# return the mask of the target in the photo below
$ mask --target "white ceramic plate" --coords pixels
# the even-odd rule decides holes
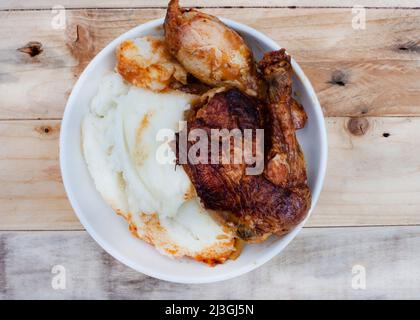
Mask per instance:
[[[81,120],[88,111],[91,100],[96,93],[102,76],[114,68],[115,62],[115,49],[123,40],[148,35],[163,35],[162,27],[163,19],[157,19],[139,26],[118,37],[103,49],[88,65],[75,85],[67,103],[61,127],[60,142],[60,161],[62,177],[67,194],[73,208],[84,227],[103,249],[121,262],[138,271],[153,277],[169,281],[183,283],[206,283],[229,279],[243,274],[260,266],[282,251],[286,247],[302,228],[304,221],[288,234],[280,238],[273,237],[262,244],[248,245],[237,260],[213,267],[187,259],[175,260],[160,254],[151,246],[132,236],[125,221],[116,215],[113,211],[103,200],[95,188],[82,155],[81,142]],[[326,133],[322,111],[312,86],[296,62],[292,61],[294,71],[293,86],[308,115],[308,122],[305,128],[298,131],[298,137],[306,157],[309,183],[312,193],[312,211],[317,201],[323,182],[326,168],[327,150]],[[264,52],[278,49],[281,47],[266,36],[251,28],[227,19],[221,20],[240,33],[253,51],[258,61]]]

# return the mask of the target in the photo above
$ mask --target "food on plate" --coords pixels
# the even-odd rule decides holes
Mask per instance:
[[[116,68],[119,74],[128,82],[136,86],[149,89],[155,91],[161,91],[167,88],[170,83],[176,80],[183,84],[187,84],[187,73],[183,67],[172,57],[166,48],[163,38],[157,37],[148,36],[131,40],[126,40],[119,45],[116,52],[117,58],[117,63]]]
[[[261,90],[264,90],[265,83],[260,78],[257,72],[252,52],[239,34],[228,27],[216,17],[204,13],[194,9],[184,9],[179,6],[179,0],[173,0],[169,3],[164,25],[166,42],[168,49],[178,60],[186,70],[204,83],[213,87],[234,86],[246,93],[253,96],[261,95]],[[303,108],[297,101],[292,98],[291,108],[296,129],[304,128],[307,118]]]
[[[83,153],[96,187],[106,202],[120,215],[127,219],[132,234],[153,245],[164,254],[177,257],[187,256],[211,264],[224,262],[235,250],[235,240],[233,234],[226,228],[213,221],[200,204],[190,180],[182,168],[170,163],[162,164],[156,161],[155,154],[162,143],[154,138],[161,127],[176,130],[185,110],[196,97],[177,91],[161,93],[129,85],[116,72],[105,76],[97,93],[92,102],[90,112],[85,116],[82,127]]]
[[[218,217],[218,221],[235,229],[238,237],[247,242],[261,242],[273,234],[281,235],[289,231],[304,219],[310,206],[311,195],[307,182],[304,158],[295,134],[295,130],[290,108],[291,100],[291,71],[290,58],[282,50],[266,54],[259,65],[262,74],[269,84],[266,101],[259,101],[242,93],[237,89],[230,89],[217,93],[195,111],[188,121],[188,130],[202,128],[208,132],[212,129],[258,129],[269,125],[269,135],[266,139],[266,152],[264,173],[259,175],[247,175],[245,160],[239,164],[205,164],[185,164],[184,168],[190,177],[205,208],[213,210]],[[195,143],[190,142],[190,149]]]
[[[279,187],[290,189],[291,194],[294,194],[294,190],[300,193],[302,203],[296,203],[298,211],[305,213],[309,207],[310,201],[310,193],[307,181],[305,162],[304,157],[297,139],[291,110],[292,100],[292,70],[290,56],[287,55],[284,50],[277,51],[266,53],[263,58],[259,63],[259,69],[268,84],[266,98],[266,111],[268,115],[268,121],[270,128],[270,143],[267,143],[266,165],[264,174],[266,178]]]
[[[180,9],[178,0],[173,0],[169,3],[164,25],[166,42],[170,51],[178,60],[187,71],[203,82],[211,86],[221,86],[228,85],[235,86],[251,95],[256,95],[258,88],[258,79],[252,52],[238,33],[228,27],[215,17],[193,9]]]
[[[274,235],[282,235],[290,231],[305,218],[310,207],[311,195],[307,181],[305,161],[295,131],[305,126],[307,118],[304,108],[292,95],[292,71],[291,59],[284,49],[266,53],[258,65],[254,60],[252,52],[240,35],[216,18],[193,9],[180,8],[177,0],[172,0],[169,4],[164,26],[165,37],[147,36],[123,41],[116,49],[116,68],[104,77],[82,125],[82,148],[87,166],[99,193],[115,212],[125,218],[133,235],[153,245],[159,252],[172,257],[187,257],[213,265],[238,257],[245,243],[259,243]],[[211,142],[213,129],[239,133],[244,137],[243,144],[237,145],[229,140],[231,155],[248,143],[252,147],[242,153],[239,162],[224,162],[224,153],[211,154],[211,147],[200,153],[198,162],[190,160],[182,161],[183,155],[189,155],[199,144],[198,139],[189,139],[183,144],[181,140],[183,133],[189,134],[198,129]],[[251,175],[248,170],[252,165],[246,161],[247,156],[261,159],[261,170]],[[265,137],[259,141],[257,133],[263,131]],[[246,139],[247,129],[254,133]]]
[[[290,105],[292,116],[293,121],[295,129],[301,129],[305,127],[307,119],[307,115],[303,107],[299,102],[292,98],[290,102]]]

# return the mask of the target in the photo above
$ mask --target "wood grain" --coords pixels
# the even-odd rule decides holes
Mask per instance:
[[[369,117],[365,118],[330,118],[326,120],[329,140],[329,160],[326,180],[317,208],[306,226],[352,226],[375,225],[409,225],[420,224],[420,173],[419,169],[420,155],[416,150],[420,150],[420,118],[381,118]],[[0,230],[31,230],[78,229],[82,228],[67,201],[60,177],[58,157],[58,147],[59,121],[0,121]]]
[[[44,229],[80,229],[81,227],[68,201],[62,184],[58,158],[58,143],[60,126],[59,121],[32,121],[0,121],[0,229],[29,229],[33,230]]]
[[[420,31],[420,10],[368,9],[366,30],[354,30],[351,23],[352,14],[350,9],[293,9],[257,8],[252,10],[239,8],[234,10],[223,8],[205,10],[210,13],[230,18],[249,25],[263,32],[288,49],[301,65],[313,84],[327,116],[355,116],[360,115],[383,116],[408,116],[420,114],[420,48],[418,35]],[[84,9],[66,11],[67,22],[65,30],[51,28],[52,14],[48,11],[0,11],[2,26],[0,30],[0,71],[0,119],[61,119],[66,100],[80,73],[97,52],[118,35],[143,22],[164,16],[164,9],[101,9],[95,10]],[[29,49],[34,41],[39,43],[34,52]]]
[[[234,280],[206,285],[179,285],[153,279],[125,267],[102,250],[83,229],[68,202],[61,180],[58,157],[58,142],[60,122],[66,101],[76,80],[90,60],[112,39],[141,23],[164,16],[167,0],[94,0],[39,0],[35,1],[5,0],[0,2],[0,182],[0,299],[88,299],[200,299],[391,299],[418,298],[420,293],[420,152],[420,60],[420,7],[418,0],[364,0],[367,22],[365,31],[352,29],[352,6],[362,2],[354,0],[230,0],[181,0],[182,5],[206,7],[205,11],[250,25],[285,46],[303,68],[313,84],[325,112],[329,143],[329,159],[326,181],[316,210],[304,229],[283,253],[259,269]],[[51,286],[53,265],[64,265],[67,276],[67,290],[54,290]],[[355,264],[366,267],[366,290],[352,290],[352,268]],[[57,13],[50,10],[57,4],[65,7],[66,23],[64,29],[54,29],[51,22]]]
[[[311,7],[350,7],[362,4],[366,7],[387,7],[391,8],[400,7],[418,7],[419,3],[415,0],[366,0],[362,1],[354,0],[319,0],[317,1],[309,0],[216,0],[180,0],[181,6],[216,7]],[[55,0],[39,0],[35,1],[15,0],[3,0],[0,4],[0,9],[49,9],[58,4],[66,8],[113,8],[118,7],[131,8],[166,7],[170,0],[120,0],[116,2],[112,0],[98,0],[94,1],[84,0],[62,0],[58,2]]]
[[[0,299],[20,299],[204,299],[380,299],[390,299],[419,298],[420,289],[420,227],[384,227],[382,228],[334,228],[304,229],[290,245],[279,255],[262,267],[238,278],[213,284],[199,285],[186,285],[163,282],[138,273],[121,264],[105,252],[84,231],[56,232],[0,232]],[[62,265],[66,271],[66,290],[54,290],[51,285],[54,274],[50,271],[54,265]],[[352,270],[355,265],[364,266],[366,274],[366,290],[356,290],[352,288]]]
[[[330,118],[326,120],[328,133],[329,152],[326,178],[319,202],[314,214],[309,221],[311,226],[344,225],[348,226],[367,225],[391,225],[420,224],[420,218],[420,154],[415,151],[420,149],[420,138],[419,134],[420,118],[381,118],[369,117],[367,118]]]

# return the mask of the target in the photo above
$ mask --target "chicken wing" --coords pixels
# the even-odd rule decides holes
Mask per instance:
[[[234,86],[250,95],[256,96],[258,91],[258,79],[252,53],[240,35],[228,27],[215,17],[193,9],[186,9],[180,8],[178,0],[171,0],[168,7],[164,25],[166,43],[169,50],[174,55],[187,71],[203,82],[211,86]]]

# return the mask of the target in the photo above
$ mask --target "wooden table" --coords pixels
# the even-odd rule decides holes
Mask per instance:
[[[208,285],[180,285],[149,278],[122,265],[102,250],[84,230],[71,209],[61,182],[58,157],[60,122],[68,95],[85,66],[110,40],[137,25],[164,15],[166,0],[113,1],[61,0],[61,6],[51,11],[57,0],[20,1],[2,0],[0,7],[0,298],[208,298],[213,299],[232,298],[420,298],[420,19],[419,0],[388,1],[378,0],[318,0],[234,0],[180,1],[184,5],[197,5],[207,12],[239,21],[260,30],[289,50],[312,81],[325,113],[329,144],[328,170],[324,188],[316,210],[304,229],[283,253],[259,269],[236,279]],[[54,265],[63,265],[66,273],[66,290],[52,289]],[[351,25],[359,11],[352,6],[361,2],[365,4],[366,29]],[[65,26],[57,17],[65,13]],[[359,280],[365,275],[366,287]]]

